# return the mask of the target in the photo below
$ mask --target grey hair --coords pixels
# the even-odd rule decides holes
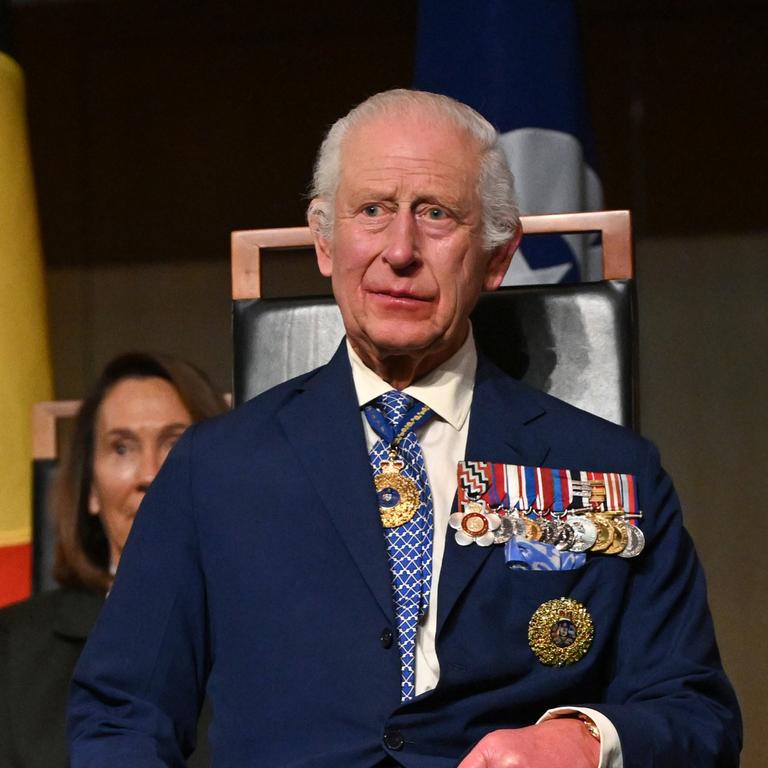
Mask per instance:
[[[478,178],[478,193],[482,207],[484,245],[489,250],[504,244],[513,237],[519,224],[519,212],[514,189],[514,180],[496,130],[484,117],[467,105],[444,95],[405,89],[394,89],[374,94],[332,125],[319,149],[314,168],[313,181],[310,193],[313,199],[306,212],[311,226],[313,218],[321,235],[330,239],[333,231],[334,205],[341,172],[341,151],[343,142],[350,130],[380,115],[417,108],[427,109],[466,131],[480,146],[480,164]]]

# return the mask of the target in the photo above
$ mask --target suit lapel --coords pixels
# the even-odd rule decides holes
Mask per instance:
[[[465,458],[469,460],[490,461],[496,463],[534,465],[539,466],[543,464],[549,452],[549,443],[541,434],[539,423],[545,420],[546,411],[536,393],[500,371],[482,355],[478,353],[478,365],[469,424],[469,431]],[[475,545],[461,546],[456,543],[451,529],[447,534],[439,585],[437,631],[438,635],[463,592],[496,546],[482,547]],[[454,512],[457,503],[454,496]]]
[[[343,341],[332,360],[302,385],[297,394],[279,414],[280,422],[306,473],[323,503],[325,509],[364,579],[388,620],[393,621],[392,591],[384,537],[382,533],[361,418],[345,345]]]
[[[387,619],[393,621],[392,590],[385,543],[380,524],[360,413],[345,347],[343,343],[330,362],[302,384],[296,395],[280,413],[279,418],[303,468],[317,492],[330,519]],[[546,412],[536,392],[508,377],[479,354],[465,458],[513,464],[543,465],[549,452],[549,442],[543,437],[540,425],[545,420]],[[438,634],[469,583],[495,547],[459,546],[448,531],[440,577],[437,630]]]

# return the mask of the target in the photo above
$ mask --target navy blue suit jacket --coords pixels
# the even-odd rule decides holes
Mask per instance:
[[[344,345],[327,366],[268,391],[229,415],[189,428],[154,482],[135,523],[112,592],[76,671],[69,709],[74,768],[181,765],[194,740],[194,727],[206,686],[215,711],[210,739],[217,767],[368,768],[379,765],[437,768],[454,767],[476,741],[493,729],[529,725],[552,705],[584,705],[603,711],[618,728],[626,767],[737,766],[741,731],[737,703],[719,662],[701,568],[682,524],[677,498],[650,442],[523,385],[480,359],[470,419],[467,458],[487,461],[632,473],[637,476],[647,548],[636,560],[591,554],[582,569],[554,572],[507,570],[502,547],[459,547],[449,534],[439,583],[437,646],[441,672],[437,689],[400,704],[398,645],[382,642],[383,631],[394,627],[390,579],[360,415]],[[587,606],[596,627],[593,645],[582,660],[561,668],[543,666],[528,647],[527,623],[539,604],[558,597],[572,597]]]

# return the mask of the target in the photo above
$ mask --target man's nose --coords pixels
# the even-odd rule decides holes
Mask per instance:
[[[382,255],[385,260],[393,269],[402,270],[412,265],[417,257],[417,248],[416,239],[417,235],[415,219],[412,212],[406,208],[401,208],[394,216],[387,230],[387,241],[385,249]]]
[[[140,490],[146,492],[149,486],[156,476],[162,462],[159,452],[153,448],[146,448],[142,451],[139,464],[137,468],[137,484]]]

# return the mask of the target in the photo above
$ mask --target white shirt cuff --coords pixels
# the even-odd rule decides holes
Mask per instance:
[[[558,707],[550,709],[538,720],[537,724],[546,720],[574,714],[584,714],[594,722],[600,733],[600,759],[598,768],[623,768],[623,759],[618,732],[612,722],[602,713],[593,709],[582,707]]]

